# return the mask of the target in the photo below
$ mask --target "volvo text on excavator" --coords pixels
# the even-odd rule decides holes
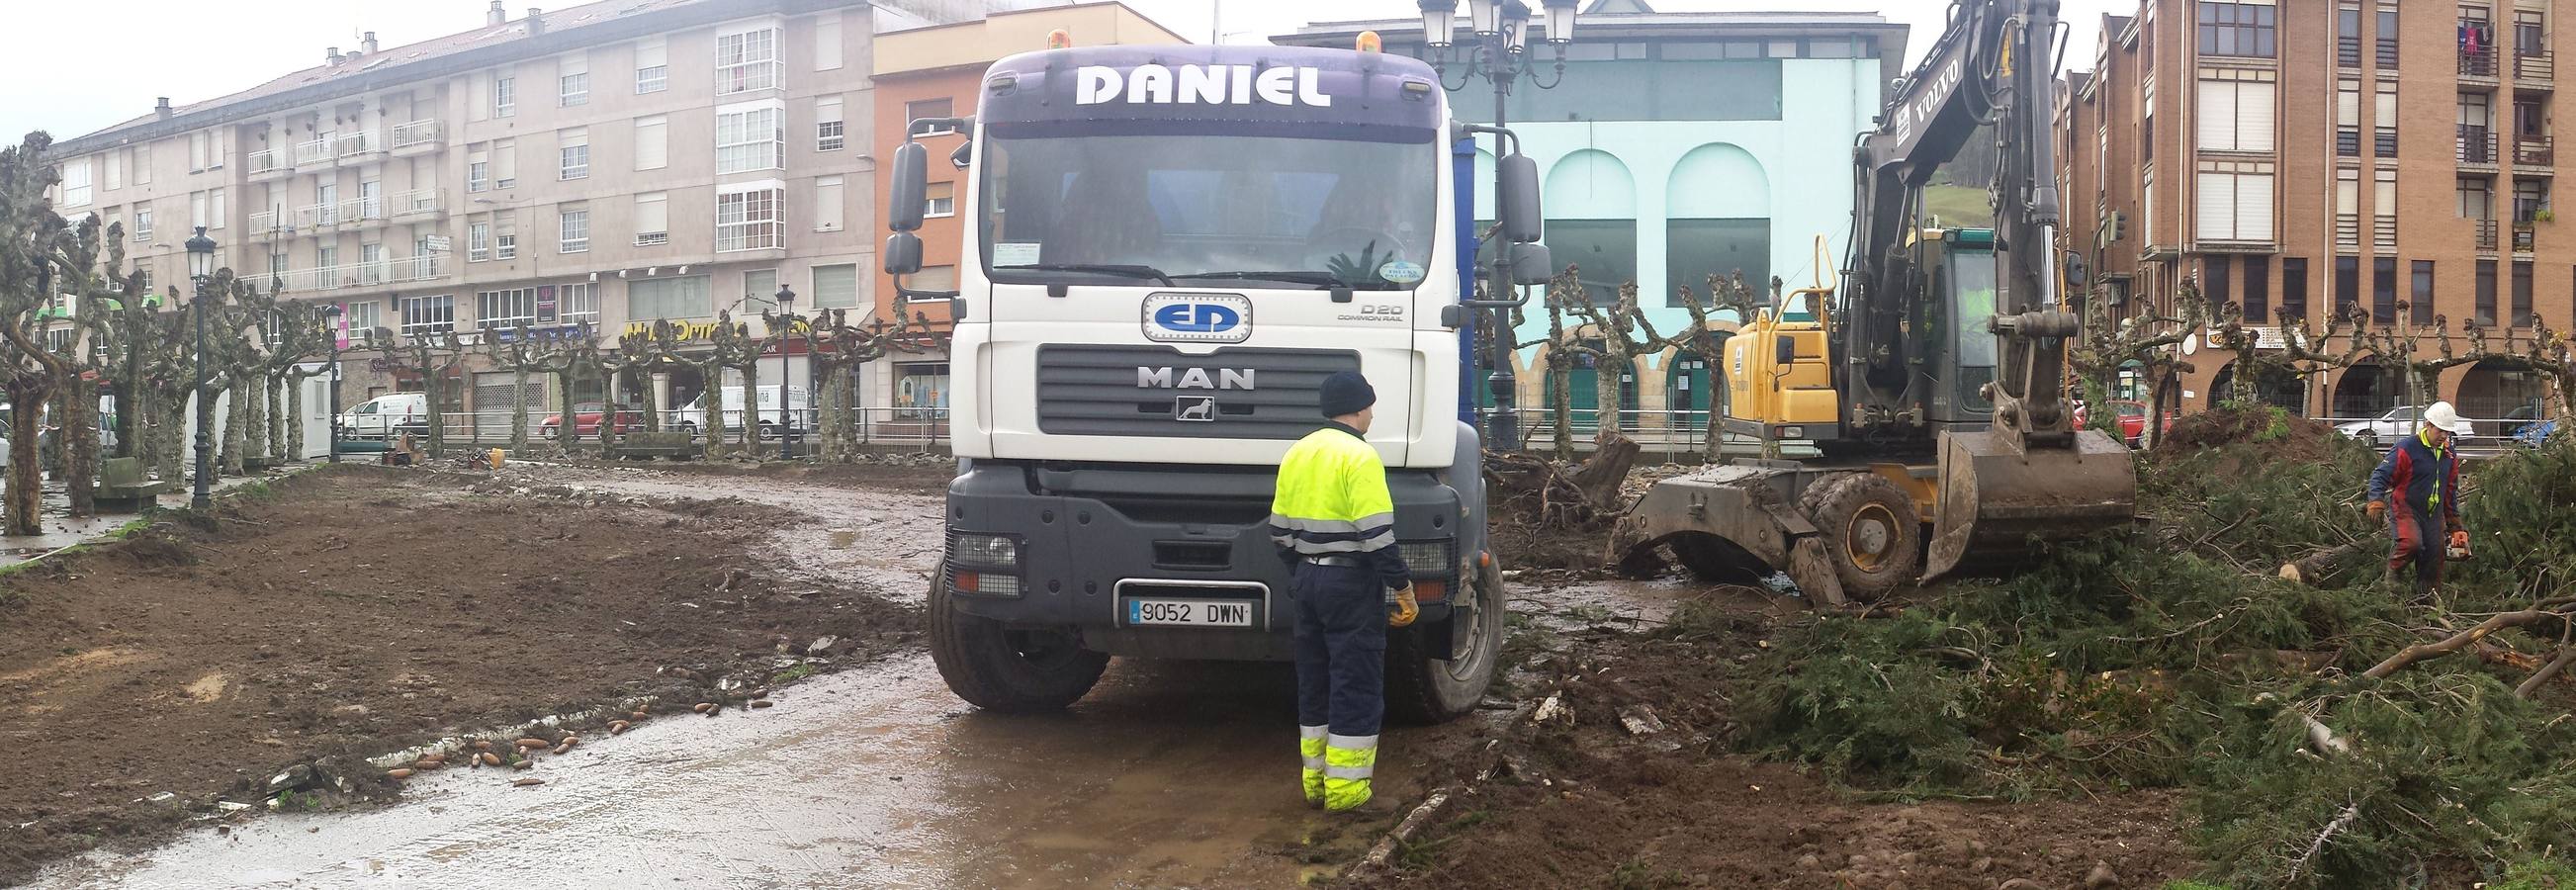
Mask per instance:
[[[2126,446],[2103,432],[2078,429],[2063,393],[2068,342],[2080,333],[2078,317],[2061,306],[2054,234],[2059,221],[2051,133],[2058,0],[1955,0],[1944,33],[1855,145],[1854,227],[1840,283],[1803,289],[1747,320],[1725,346],[1727,432],[1812,447],[1814,458],[1743,460],[1656,484],[1621,521],[1611,552],[1625,569],[1647,571],[1665,549],[1696,575],[1724,578],[1785,571],[1809,597],[1828,603],[1875,599],[1897,586],[1960,569],[2008,569],[2035,541],[2087,533],[2133,520],[2136,482]],[[1963,228],[1935,219],[1923,199],[1937,172],[1980,137],[1995,141],[1991,228]]]

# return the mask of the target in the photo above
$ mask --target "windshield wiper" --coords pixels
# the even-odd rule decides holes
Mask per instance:
[[[1332,273],[1306,270],[1284,270],[1280,271],[1217,271],[1181,274],[1173,277],[1184,279],[1267,280],[1307,284],[1325,288],[1338,288],[1351,287]]]
[[[996,271],[1009,270],[1073,271],[1118,275],[1131,278],[1156,280],[1168,287],[1177,287],[1172,277],[1151,266],[1134,264],[1039,263],[1022,265],[997,266]]]

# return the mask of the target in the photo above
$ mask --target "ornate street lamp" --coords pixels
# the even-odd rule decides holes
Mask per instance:
[[[781,332],[779,339],[781,367],[779,388],[780,392],[781,414],[779,430],[781,460],[793,460],[792,435],[794,428],[790,397],[790,374],[788,341],[794,330],[793,302],[796,296],[789,286],[782,284],[774,296],[780,318]],[[756,403],[756,392],[753,396]]]
[[[340,353],[348,345],[343,319],[344,305],[334,302],[323,307],[322,314],[331,339],[328,400],[329,448],[328,462],[340,463],[341,430],[340,425]]]
[[[191,276],[195,286],[194,313],[195,345],[195,367],[192,391],[195,402],[195,471],[190,505],[192,509],[205,510],[210,506],[211,461],[212,442],[206,368],[205,321],[215,268],[217,243],[206,235],[206,227],[197,225],[193,236],[185,242]]]

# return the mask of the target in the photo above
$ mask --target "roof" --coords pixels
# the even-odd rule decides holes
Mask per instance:
[[[1596,0],[1593,4],[1583,10],[1583,14],[1651,14],[1656,11],[1643,0]]]
[[[767,13],[820,11],[832,8],[873,6],[868,0],[600,0],[536,16],[536,29],[527,17],[369,53],[345,55],[341,61],[299,70],[247,89],[203,101],[174,106],[167,118],[156,110],[55,145],[58,155],[77,155],[142,138],[155,138],[311,103],[518,58],[563,52],[603,42]]]

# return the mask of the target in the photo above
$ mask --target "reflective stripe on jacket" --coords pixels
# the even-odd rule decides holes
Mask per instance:
[[[1292,557],[1356,556],[1376,569],[1387,588],[1402,588],[1408,578],[1395,538],[1393,507],[1384,467],[1376,451],[1348,426],[1329,424],[1297,442],[1286,454],[1279,469],[1269,525],[1272,538],[1285,554]]]

